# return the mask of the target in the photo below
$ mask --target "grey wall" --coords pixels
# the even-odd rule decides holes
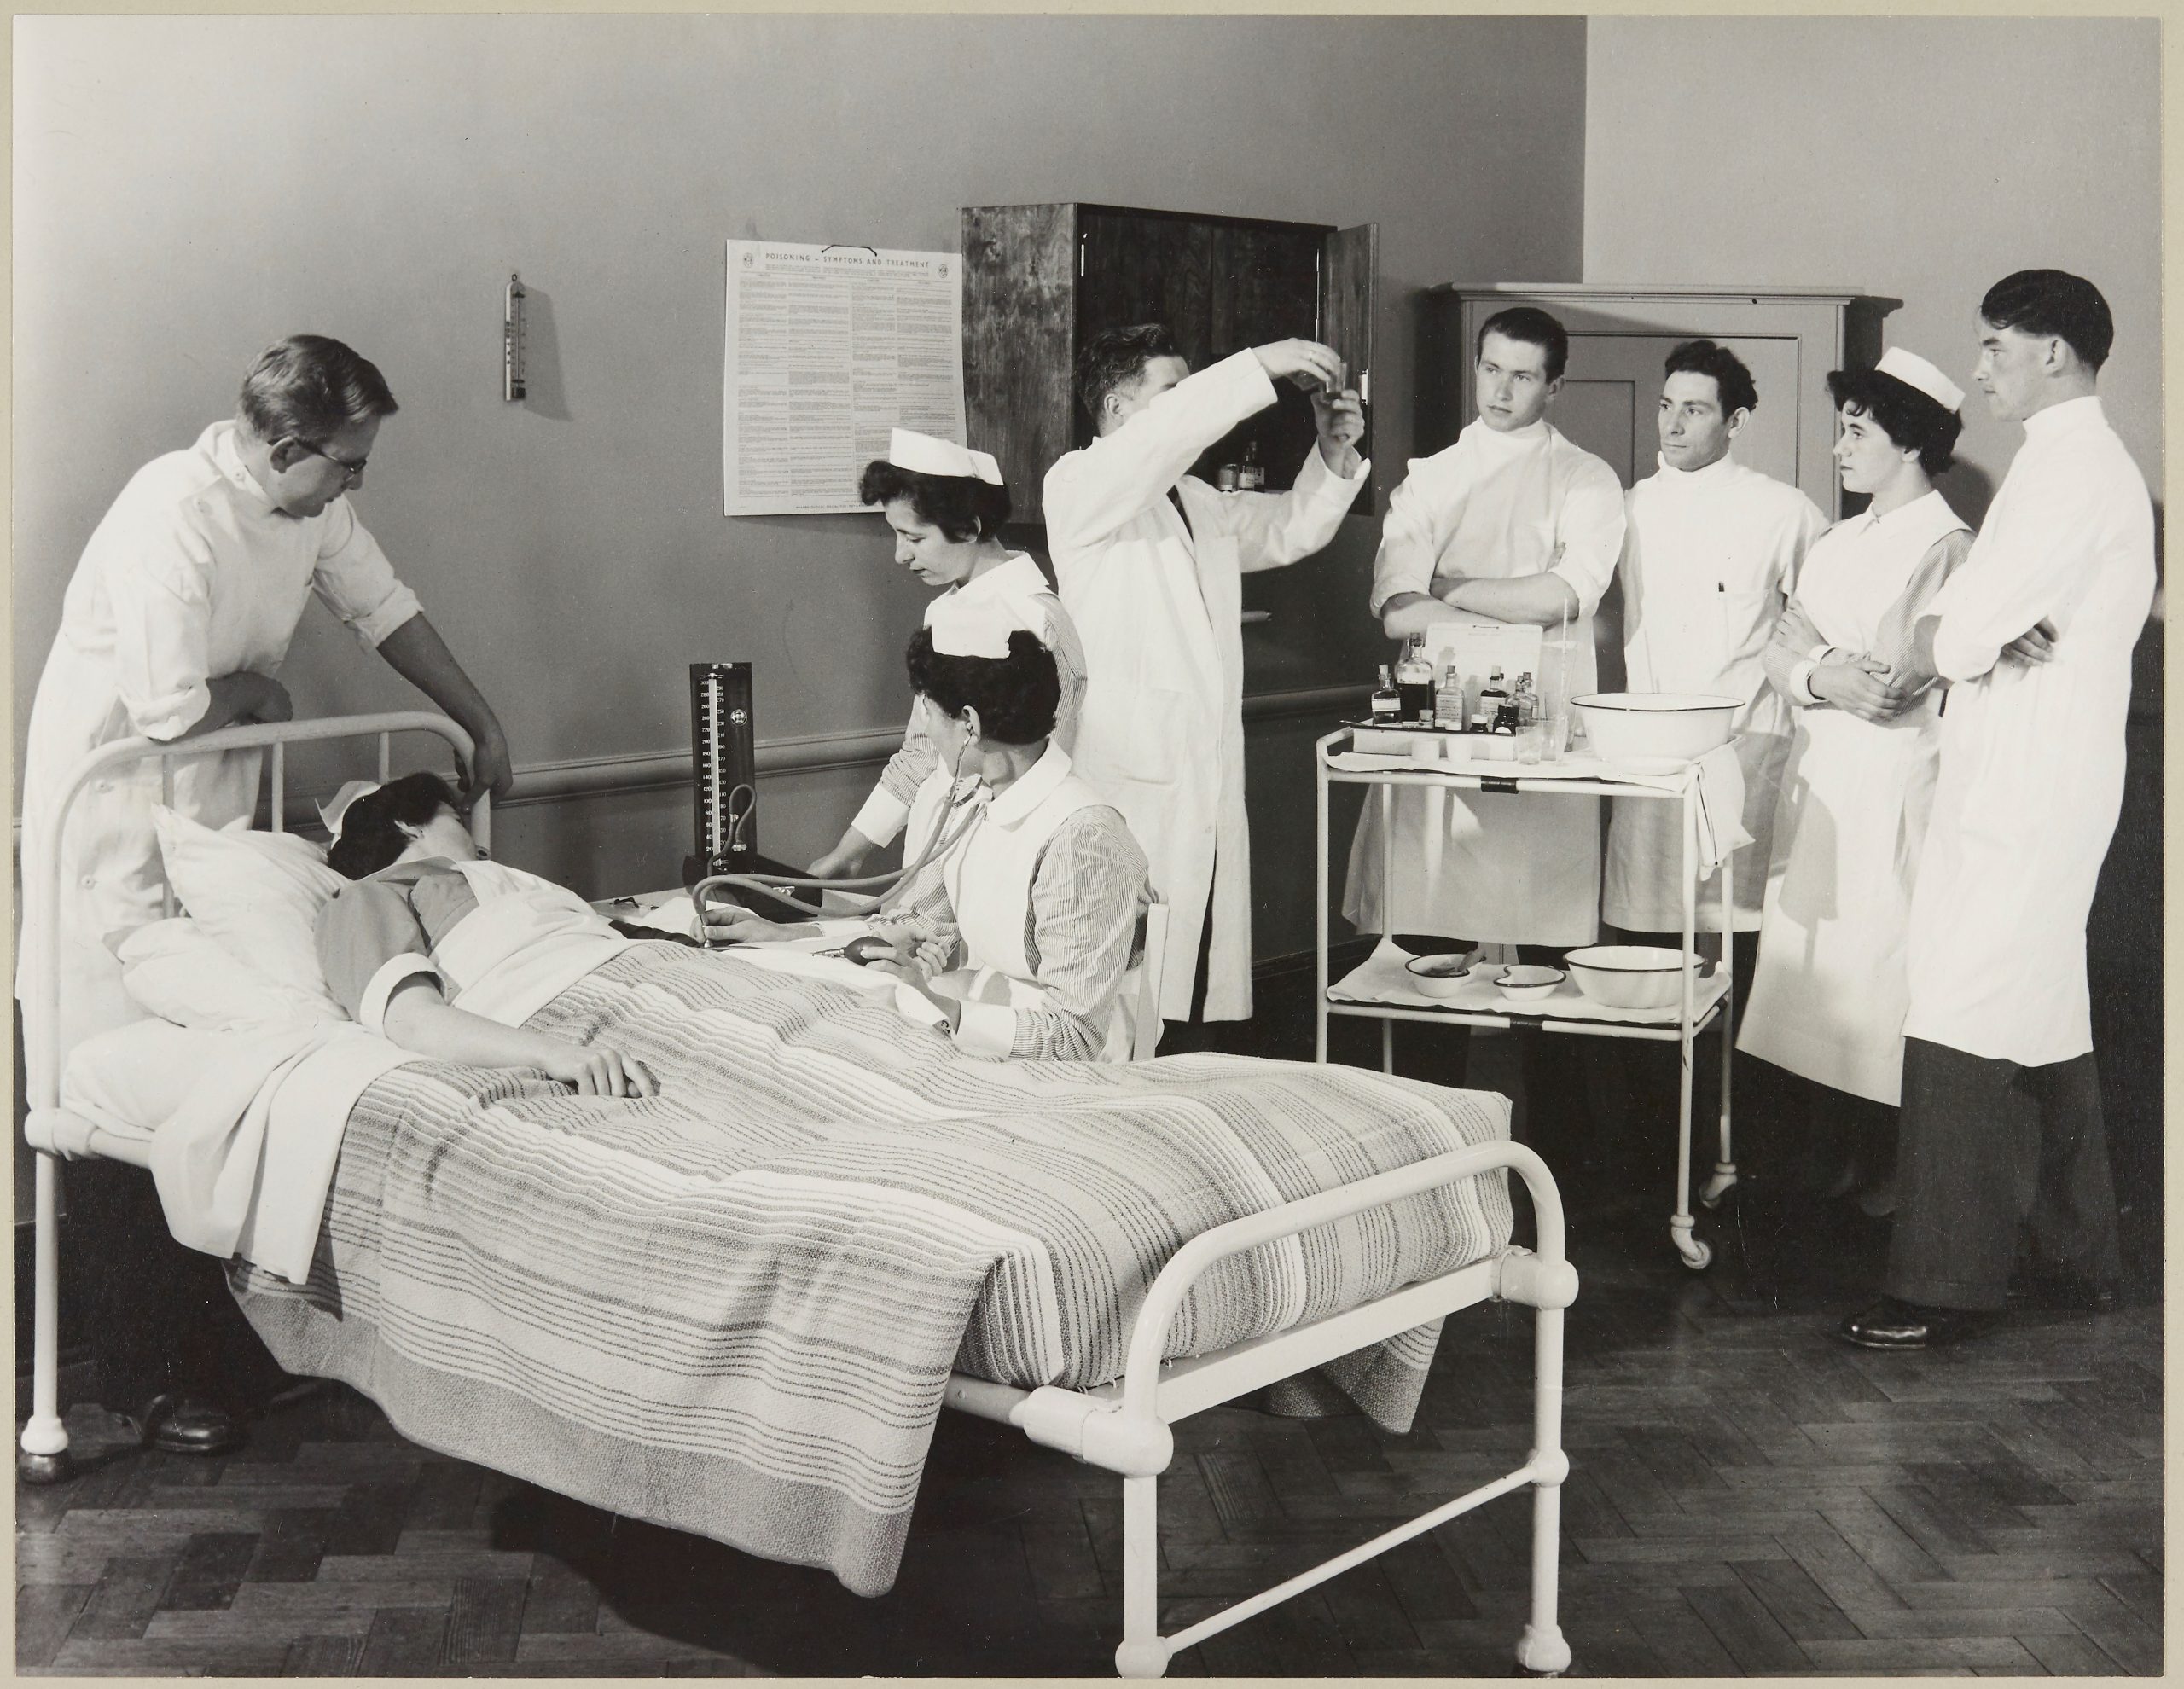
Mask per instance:
[[[1588,38],[1584,275],[1586,281],[1844,283],[1904,302],[1885,322],[1885,339],[1931,358],[1970,392],[1960,461],[1942,488],[1966,519],[1978,523],[2022,434],[1989,415],[1972,384],[1977,305],[1989,285],[2015,269],[2048,265],[2085,274],[2103,289],[2117,320],[2117,348],[2101,386],[2113,424],[2157,485],[2162,466],[2158,25],[2152,20],[1613,17],[1591,20]]]
[[[279,334],[305,328],[347,339],[382,365],[404,406],[382,434],[358,508],[505,718],[520,767],[629,757],[688,745],[684,664],[702,658],[756,660],[761,739],[850,733],[899,723],[907,704],[898,653],[924,595],[889,564],[873,517],[725,519],[719,514],[723,239],[729,236],[953,250],[961,205],[1073,199],[1381,227],[1385,293],[1375,392],[1380,459],[1397,476],[1409,442],[1412,293],[1458,273],[1575,277],[1579,265],[1585,52],[1583,20],[1146,20],[516,16],[338,18],[21,18],[16,21],[15,746],[70,570],[91,526],[131,470],[225,412],[251,356]],[[508,811],[499,853],[601,895],[665,881],[688,844],[687,805],[668,792],[610,794]],[[1356,679],[1378,651],[1363,609],[1375,525],[1355,519],[1329,555],[1252,589],[1275,621],[1252,635],[1255,691]],[[314,608],[286,675],[307,714],[397,705],[410,694]],[[796,857],[832,840],[870,775],[868,770],[770,779],[759,821],[763,846]],[[499,295],[512,269],[533,289],[532,402],[499,399]],[[1310,786],[1254,794],[1263,874],[1300,874]],[[1302,949],[1309,885],[1270,891],[1262,953]]]

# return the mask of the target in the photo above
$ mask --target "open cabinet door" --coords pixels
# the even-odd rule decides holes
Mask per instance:
[[[1367,427],[1358,450],[1369,457],[1376,430],[1374,425],[1373,358],[1374,342],[1374,305],[1377,293],[1378,224],[1368,224],[1331,232],[1325,243],[1322,340],[1345,358],[1351,383],[1364,402]],[[1380,467],[1377,466],[1360,495],[1352,514],[1369,515],[1377,512]]]

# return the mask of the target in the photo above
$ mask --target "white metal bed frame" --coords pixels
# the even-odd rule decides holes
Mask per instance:
[[[1097,1390],[1022,1389],[955,1373],[944,1390],[948,1406],[1021,1428],[1031,1440],[1121,1476],[1124,1495],[1124,1636],[1115,1656],[1122,1676],[1159,1677],[1173,1655],[1488,1501],[1530,1484],[1533,1489],[1531,1611],[1514,1651],[1519,1668],[1548,1675],[1566,1669],[1571,1654],[1557,1622],[1560,1489],[1570,1468],[1560,1439],[1564,1311],[1577,1296],[1577,1275],[1566,1259],[1560,1193],[1544,1163],[1526,1146],[1506,1141],[1449,1152],[1226,1223],[1185,1243],[1155,1279],[1131,1330],[1122,1379]],[[1158,1482],[1173,1459],[1175,1422],[1415,1326],[1490,1298],[1519,1303],[1536,1309],[1532,1445],[1513,1470],[1297,1576],[1165,1637],[1159,1628]],[[1215,1264],[1236,1253],[1498,1169],[1516,1172],[1536,1210],[1536,1249],[1513,1247],[1345,1312],[1240,1344],[1211,1355],[1163,1362],[1165,1333],[1194,1281]],[[123,765],[158,757],[169,802],[176,758],[232,750],[270,748],[272,827],[286,826],[285,745],[377,735],[380,778],[386,777],[394,733],[433,733],[467,757],[471,740],[456,723],[429,712],[407,711],[227,728],[178,745],[133,738],[102,747],[78,763],[43,835],[26,840],[25,881],[42,889],[33,909],[42,947],[43,1051],[25,1135],[37,1153],[33,1407],[20,1440],[19,1473],[28,1483],[62,1482],[73,1473],[58,1400],[58,1176],[63,1154],[95,1154],[145,1166],[146,1146],[106,1133],[61,1108],[58,1019],[59,837],[77,796],[95,777]],[[482,844],[490,842],[490,801],[482,798],[471,823]]]

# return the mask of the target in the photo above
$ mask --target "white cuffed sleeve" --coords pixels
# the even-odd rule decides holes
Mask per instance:
[[[1556,536],[1561,555],[1548,572],[1564,580],[1578,599],[1578,615],[1593,616],[1610,583],[1623,550],[1628,520],[1624,493],[1612,468],[1588,454],[1557,514]]]
[[[334,613],[348,625],[366,649],[375,649],[386,636],[422,611],[418,597],[398,578],[375,540],[357,519],[346,496],[329,506],[328,520],[314,573],[313,590]]]
[[[1430,594],[1454,503],[1432,484],[1435,472],[1426,467],[1432,460],[1412,460],[1406,478],[1391,494],[1375,561],[1368,611],[1377,618],[1392,597],[1404,594]]]

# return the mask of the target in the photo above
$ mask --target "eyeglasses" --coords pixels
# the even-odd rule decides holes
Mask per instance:
[[[368,457],[351,461],[337,456],[323,447],[305,440],[298,441],[312,454],[323,457],[343,471],[346,479],[352,481],[359,480],[365,473],[369,461]]]

